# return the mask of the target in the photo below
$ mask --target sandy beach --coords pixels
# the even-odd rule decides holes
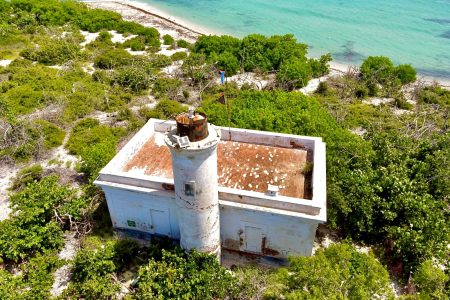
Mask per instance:
[[[160,10],[148,4],[135,1],[117,0],[113,1],[81,1],[93,8],[97,8],[114,11],[122,15],[125,20],[136,22],[145,26],[157,28],[161,35],[169,34],[176,39],[184,39],[190,42],[194,42],[200,35],[207,34],[220,34],[209,29],[203,28],[198,25],[186,21],[172,16],[166,12]]]
[[[223,34],[209,28],[205,28],[174,16],[167,12],[159,9],[146,3],[135,1],[122,0],[102,1],[91,0],[93,1],[82,1],[91,7],[114,11],[122,15],[125,20],[137,22],[145,26],[156,28],[162,35],[168,34],[172,36],[176,39],[184,39],[190,42],[194,42],[201,35],[218,35]],[[428,84],[437,83],[450,90],[450,79],[437,78],[418,75],[418,81]],[[346,73],[352,66],[334,61],[330,63],[330,69],[336,73]]]

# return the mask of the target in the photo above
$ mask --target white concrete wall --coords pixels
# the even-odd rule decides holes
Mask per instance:
[[[105,194],[112,222],[114,228],[129,230],[135,230],[154,235],[168,236],[174,239],[179,239],[180,237],[177,209],[175,202],[174,193],[148,189],[132,190],[128,190],[123,187],[101,185]]]
[[[291,255],[311,256],[316,229],[319,221],[302,217],[294,214],[286,214],[281,211],[276,212],[226,201],[220,201],[220,233],[223,249],[244,252],[255,255],[279,258],[286,258]],[[140,188],[136,190],[124,189],[125,186],[113,186],[102,186],[107,198],[108,206],[114,228],[129,230],[136,230],[150,234],[165,235],[174,239],[180,239],[180,235],[178,215],[178,207],[175,203],[175,193]],[[260,229],[259,236],[246,236],[246,230],[250,227]],[[157,220],[152,220],[153,211],[163,212]],[[135,222],[135,227],[130,225],[128,221]],[[247,244],[251,238],[253,244]],[[257,247],[249,250],[253,246]]]
[[[232,203],[226,203],[222,202],[220,214],[221,222],[221,231],[222,247],[225,249],[246,252],[279,258],[286,258],[293,255],[310,256],[312,253],[313,244],[318,222],[319,221],[304,219],[297,217],[260,210],[252,210],[251,207],[241,207]],[[247,236],[247,227],[251,227],[251,236]],[[249,249],[248,246],[252,247],[257,246],[253,249]],[[248,239],[252,239],[249,246]]]

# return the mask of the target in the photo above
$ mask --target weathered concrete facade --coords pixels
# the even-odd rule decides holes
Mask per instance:
[[[201,241],[196,238],[199,228],[208,228],[209,233],[219,229],[221,249],[247,255],[283,259],[291,255],[311,255],[317,225],[326,221],[326,190],[325,145],[320,138],[308,137],[230,128],[216,127],[221,137],[217,147],[219,152],[218,159],[213,152],[202,157],[187,169],[186,154],[180,160],[172,155],[164,140],[167,132],[173,129],[174,122],[151,119],[128,143],[101,172],[95,183],[104,190],[114,229],[144,239],[156,235],[181,240],[185,249],[209,247],[218,241],[214,234]],[[214,208],[214,197],[205,193],[204,208],[212,208],[207,215],[192,215],[185,219],[180,204],[181,196],[177,202],[177,194],[184,192],[186,182],[209,186],[214,185],[214,180],[217,184],[209,190],[217,194],[219,213]],[[196,224],[200,227],[191,232],[183,232],[185,224]],[[268,184],[278,186],[280,192],[273,194],[267,193]],[[218,220],[217,227],[207,221],[209,215]],[[209,172],[217,168],[216,178]],[[183,242],[184,233],[190,241]],[[210,249],[203,248],[207,252],[215,252]],[[192,170],[185,174],[183,170]]]

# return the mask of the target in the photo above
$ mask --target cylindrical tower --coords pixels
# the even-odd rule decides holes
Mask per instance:
[[[177,128],[167,133],[165,140],[172,154],[173,174],[180,229],[180,244],[183,249],[188,250],[194,248],[201,252],[215,254],[220,260],[220,233],[217,166],[217,147],[220,140],[220,131],[208,124],[205,114],[191,112],[181,114],[176,117]]]

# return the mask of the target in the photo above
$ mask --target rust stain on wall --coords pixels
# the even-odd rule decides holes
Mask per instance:
[[[266,246],[267,241],[266,237],[263,237],[261,242],[261,246],[262,252],[264,255],[275,256],[279,255],[280,254],[277,250],[271,249],[267,247]]]

